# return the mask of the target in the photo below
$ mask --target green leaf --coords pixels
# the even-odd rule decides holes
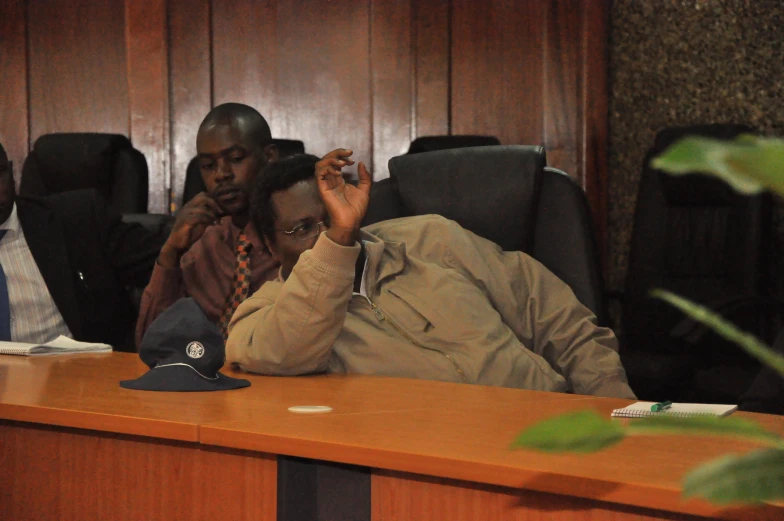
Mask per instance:
[[[767,188],[784,196],[784,140],[777,138],[766,138],[748,135],[743,135],[731,141],[719,140],[702,137],[688,137],[678,141],[669,147],[665,151],[652,161],[652,166],[672,174],[679,175],[698,173],[716,176],[724,180],[735,189],[743,193],[755,193]]]
[[[669,434],[692,435],[715,435],[749,439],[779,446],[783,441],[778,435],[766,430],[757,423],[738,417],[723,418],[712,416],[696,416],[687,418],[661,415],[637,420],[626,427],[626,432],[630,435],[652,435]]]
[[[720,315],[705,307],[665,290],[655,289],[650,293],[654,297],[663,300],[676,307],[695,320],[707,326],[726,339],[737,344],[749,354],[775,370],[784,378],[784,356],[774,351],[754,336],[739,329],[735,325],[724,319]]]
[[[684,497],[700,497],[717,504],[746,503],[755,503],[780,499],[784,498],[784,450],[776,449],[763,449],[739,456],[733,455],[723,457],[709,462],[692,471],[684,478]]]
[[[546,452],[564,452],[587,453],[594,452],[618,443],[624,438],[624,429],[619,423],[603,418],[595,412],[583,410],[562,415],[545,420],[524,430],[512,444],[512,448],[526,448]]]

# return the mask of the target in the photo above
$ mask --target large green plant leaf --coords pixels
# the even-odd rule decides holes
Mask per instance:
[[[784,196],[784,140],[775,138],[766,138],[748,135],[743,135],[732,141],[717,140],[703,137],[687,137],[668,147],[665,151],[652,161],[652,166],[672,174],[702,173],[720,177],[737,190],[743,193],[755,193],[767,188]]]
[[[624,438],[624,429],[619,423],[603,418],[595,412],[585,410],[565,414],[545,420],[521,432],[511,446],[515,448],[526,448],[546,452],[564,452],[587,453],[594,452],[618,443]]]
[[[708,462],[689,473],[684,480],[684,497],[700,497],[717,504],[750,503],[774,500],[784,498],[784,450],[776,449],[763,449],[743,455],[730,455]]]
[[[651,291],[652,296],[663,300],[676,307],[695,320],[709,327],[724,338],[737,344],[747,352],[765,364],[771,367],[784,377],[784,356],[774,351],[751,334],[744,332],[711,310],[668,291],[660,289]]]
[[[626,429],[628,435],[653,435],[668,434],[691,435],[716,435],[749,439],[777,446],[782,445],[782,439],[777,435],[766,430],[757,423],[737,417],[722,418],[713,416],[699,416],[684,418],[660,415],[633,421]]]

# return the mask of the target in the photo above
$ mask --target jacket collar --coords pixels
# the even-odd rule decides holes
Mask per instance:
[[[366,275],[368,294],[372,293],[375,288],[382,280],[396,275],[403,271],[406,265],[406,249],[404,243],[389,241],[385,241],[370,233],[360,229],[359,240],[362,242],[365,248],[368,261]]]

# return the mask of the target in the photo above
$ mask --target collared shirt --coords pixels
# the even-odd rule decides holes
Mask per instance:
[[[11,215],[0,227],[0,229],[8,230],[0,242],[0,261],[6,278],[10,307],[12,341],[28,343],[45,343],[61,335],[73,337],[49,292],[45,282],[25,238],[17,213],[17,207],[15,203]]]
[[[226,216],[216,225],[208,227],[204,234],[182,257],[179,268],[166,269],[156,263],[150,282],[143,294],[136,334],[137,347],[150,323],[176,300],[183,297],[192,297],[201,307],[210,320],[217,322],[222,312],[231,289],[236,265],[236,240],[241,230],[233,224],[230,216]],[[251,273],[250,293],[257,291],[263,283],[277,277],[279,264],[271,255],[257,234],[251,222],[243,230],[252,246],[249,254]]]

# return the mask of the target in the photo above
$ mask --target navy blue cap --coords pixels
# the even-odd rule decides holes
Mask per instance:
[[[177,301],[162,313],[151,323],[142,340],[139,354],[142,361],[150,367],[150,371],[137,379],[121,381],[120,386],[130,389],[156,391],[210,391],[236,389],[250,386],[249,380],[227,377],[219,372],[225,361],[225,348],[221,332],[217,326],[208,319],[198,304],[191,298],[184,298]]]

